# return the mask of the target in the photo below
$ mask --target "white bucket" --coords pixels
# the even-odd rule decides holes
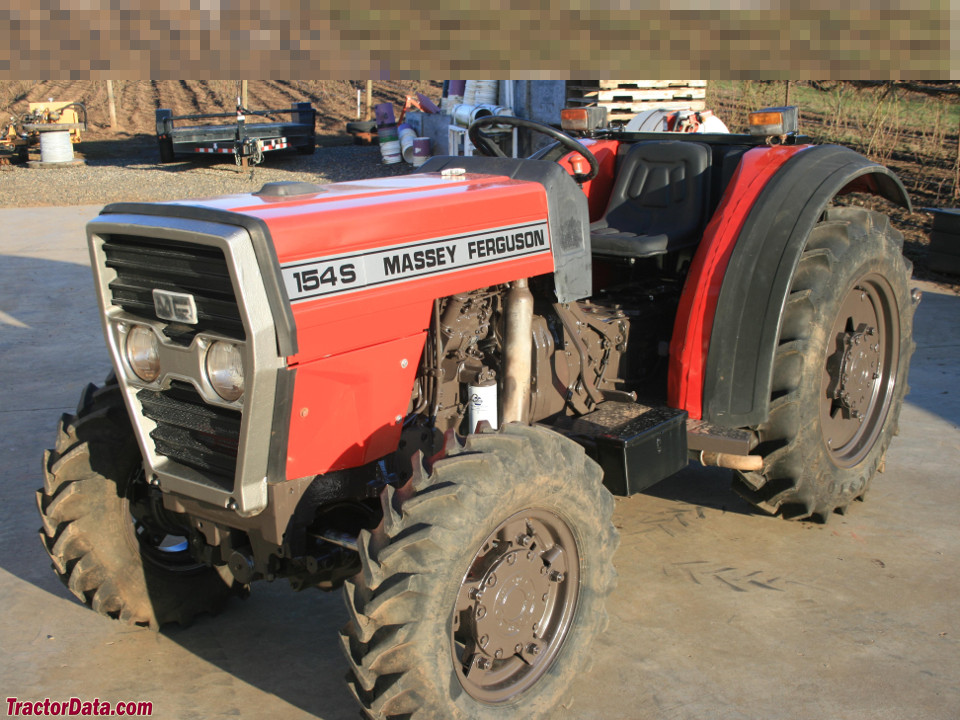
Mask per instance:
[[[401,149],[401,153],[404,161],[410,164],[413,164],[414,150],[414,141],[417,136],[415,131],[408,127],[404,127],[400,132],[399,137],[399,141]]]
[[[475,103],[479,105],[496,105],[499,99],[499,81],[493,80],[484,80],[482,81],[477,81],[475,99]]]
[[[463,104],[470,105],[476,105],[476,97],[477,81],[473,80],[468,80],[467,79],[463,96]]]
[[[454,108],[458,105],[463,104],[463,95],[452,95],[441,99],[441,112],[445,115],[452,115]]]
[[[481,106],[463,104],[454,108],[453,116],[455,124],[468,128],[477,118],[489,116],[493,114],[489,109]]]
[[[41,162],[48,163],[56,163],[69,162],[75,159],[69,131],[48,131],[40,133]]]
[[[380,146],[383,164],[395,164],[400,162],[402,158],[400,141],[391,141],[381,143]]]

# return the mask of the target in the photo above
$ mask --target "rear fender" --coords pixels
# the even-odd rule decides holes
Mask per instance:
[[[912,211],[911,202],[903,185],[894,173],[849,149],[832,145],[812,147],[791,157],[764,186],[745,221],[731,253],[717,301],[703,377],[702,418],[725,427],[756,426],[768,418],[773,361],[780,330],[780,320],[806,239],[833,198],[852,192],[871,192]]]

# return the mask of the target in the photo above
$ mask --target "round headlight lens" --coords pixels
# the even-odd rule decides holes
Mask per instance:
[[[153,382],[159,376],[160,370],[159,356],[158,352],[159,342],[153,331],[146,327],[138,325],[132,328],[127,336],[125,349],[127,361],[135,374],[144,382]]]
[[[229,402],[235,401],[243,395],[244,389],[244,378],[242,356],[240,349],[235,345],[228,342],[219,341],[212,344],[207,354],[206,361],[206,372],[211,385],[220,397]]]

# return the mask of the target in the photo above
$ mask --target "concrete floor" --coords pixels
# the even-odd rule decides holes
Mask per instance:
[[[597,644],[594,668],[576,681],[569,718],[659,720],[797,719],[940,720],[960,717],[960,532],[956,516],[960,503],[960,299],[928,287],[916,318],[917,349],[911,374],[911,391],[884,473],[876,479],[866,502],[824,526],[792,523],[756,514],[729,490],[727,473],[691,467],[643,495],[617,502],[616,519],[624,539],[615,559],[621,581],[611,600],[611,627]],[[0,209],[0,620],[0,691],[22,699],[68,698],[153,701],[155,718],[199,718],[245,716],[354,720],[359,714],[342,681],[345,668],[334,640],[345,617],[339,594],[292,593],[284,583],[257,585],[248,601],[234,603],[226,614],[158,634],[127,628],[83,608],[56,579],[36,534],[40,524],[32,494],[41,483],[40,460],[61,412],[72,409],[85,382],[101,380],[108,368],[89,272],[82,225],[99,207]]]

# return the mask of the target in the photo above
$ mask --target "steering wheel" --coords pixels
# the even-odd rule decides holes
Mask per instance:
[[[545,135],[557,141],[563,148],[579,154],[589,163],[590,169],[586,174],[575,174],[574,179],[581,184],[592,179],[599,173],[599,164],[592,152],[575,139],[560,131],[548,125],[538,122],[513,116],[487,116],[475,120],[468,129],[468,135],[471,141],[484,155],[498,157],[506,157],[502,150],[491,140],[490,136],[482,132],[484,128],[495,125],[522,128],[526,128]]]

